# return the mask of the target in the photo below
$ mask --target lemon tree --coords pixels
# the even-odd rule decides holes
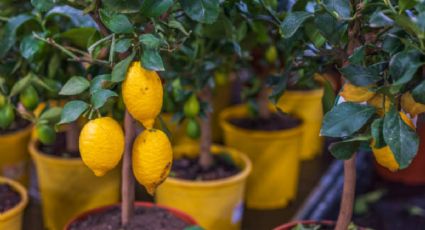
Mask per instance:
[[[412,1],[368,1],[350,0],[338,1],[325,0],[321,1],[297,1],[281,25],[283,35],[289,37],[294,36],[304,30],[309,30],[309,25],[313,25],[324,38],[326,47],[332,47],[331,52],[322,52],[322,55],[335,57],[336,63],[345,81],[339,100],[331,110],[325,115],[322,127],[321,134],[327,136],[341,138],[342,140],[331,145],[330,151],[338,159],[346,160],[344,164],[345,180],[341,209],[336,229],[346,229],[350,221],[352,210],[353,192],[355,184],[355,154],[360,148],[370,146],[379,164],[392,170],[402,169],[408,167],[418,151],[419,139],[411,120],[417,115],[421,113],[422,93],[423,78],[421,69],[423,65],[424,28],[418,19],[424,16],[424,3]],[[320,46],[318,51],[325,51]]]

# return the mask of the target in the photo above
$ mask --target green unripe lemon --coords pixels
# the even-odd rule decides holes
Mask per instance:
[[[186,129],[186,133],[190,138],[195,139],[199,138],[200,134],[200,127],[198,123],[195,119],[189,119]]]
[[[21,92],[20,97],[20,101],[25,108],[31,111],[35,109],[38,106],[39,102],[39,97],[37,92],[34,87],[30,86],[28,86]]]
[[[4,106],[6,103],[6,97],[4,95],[0,94],[0,108]]]
[[[8,104],[4,104],[0,109],[0,128],[5,129],[11,125],[15,118],[15,113],[13,108],[12,105]]]
[[[275,46],[274,45],[270,45],[272,46],[269,46],[267,50],[266,49],[265,57],[267,61],[267,62],[272,63],[274,63],[277,59],[277,50]]]
[[[39,140],[44,144],[53,144],[56,139],[56,133],[54,129],[50,126],[46,124],[38,124],[36,127],[36,133]]]
[[[198,115],[200,110],[200,105],[198,100],[196,96],[196,95],[193,94],[189,99],[189,100],[186,101],[184,105],[184,113],[186,117],[191,118],[192,118]]]

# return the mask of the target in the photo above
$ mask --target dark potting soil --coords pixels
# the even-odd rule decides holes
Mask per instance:
[[[38,148],[42,153],[53,156],[65,158],[80,158],[80,153],[78,152],[71,152],[66,150],[66,134],[63,132],[59,132],[61,133],[57,133],[57,137],[56,140],[53,144],[47,145],[40,143],[40,142],[37,144]]]
[[[135,207],[135,211],[134,216],[130,223],[127,225],[126,230],[182,230],[190,226],[190,225],[185,222],[166,210],[158,207]],[[120,223],[121,221],[121,207],[115,207],[102,212],[93,214],[79,221],[74,223],[70,226],[70,230],[117,230],[121,229]]]
[[[0,184],[0,214],[14,207],[20,202],[21,198],[18,192],[13,189],[10,185],[6,184]]]
[[[214,164],[208,169],[203,169],[199,163],[199,157],[194,158],[184,157],[174,160],[171,171],[170,176],[175,177],[180,179],[191,180],[198,180],[203,181],[216,180],[224,178],[230,177],[238,173],[240,170],[234,163],[230,156],[225,153],[219,154],[213,154]]]
[[[369,203],[365,213],[357,214],[354,216],[353,220],[358,226],[362,226],[374,229],[385,230],[398,230],[402,229],[417,230],[421,230],[425,229],[425,186],[410,186],[402,184],[386,182],[376,178],[376,182],[370,190],[371,191],[382,191],[383,193],[382,197],[377,201]]]
[[[298,224],[298,225],[292,228],[291,230],[334,230],[334,226],[326,225],[316,225],[310,224],[312,225],[306,225]]]
[[[293,128],[301,124],[300,120],[291,116],[284,114],[272,113],[270,117],[266,119],[259,117],[255,117],[233,118],[229,119],[230,123],[238,127],[251,130],[255,130],[274,131],[283,130]]]
[[[2,135],[12,133],[23,129],[29,126],[30,125],[30,121],[24,119],[17,116],[14,122],[6,129],[0,129],[0,135]]]

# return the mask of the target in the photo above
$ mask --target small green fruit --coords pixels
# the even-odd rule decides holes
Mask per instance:
[[[28,86],[21,92],[20,97],[20,101],[25,108],[31,111],[35,109],[38,106],[39,102],[39,97],[37,92],[34,87],[30,86]]]
[[[199,138],[200,134],[200,127],[198,123],[195,119],[189,119],[186,129],[186,133],[190,138],[195,139]]]
[[[186,117],[191,118],[192,118],[198,115],[200,111],[200,105],[198,100],[196,96],[196,95],[193,94],[189,99],[189,100],[186,101],[184,105],[184,113]]]
[[[277,59],[278,55],[277,54],[277,50],[275,46],[274,45],[270,45],[272,46],[269,46],[267,50],[266,49],[265,57],[267,61],[267,62],[272,63],[274,63]]]
[[[0,128],[5,129],[11,125],[15,118],[15,113],[13,108],[12,105],[8,104],[4,104],[0,109]]]
[[[50,126],[46,124],[40,124],[36,125],[36,133],[39,140],[44,144],[51,144],[55,142],[56,138],[56,133],[54,129]]]

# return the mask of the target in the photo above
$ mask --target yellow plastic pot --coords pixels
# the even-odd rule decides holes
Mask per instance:
[[[30,154],[34,161],[36,167],[42,203],[43,218],[45,227],[50,230],[62,230],[66,223],[73,217],[82,212],[98,207],[116,203],[119,201],[120,187],[120,175],[118,167],[102,177],[97,177],[83,164],[82,160],[78,158],[68,159],[49,155],[41,153],[37,148],[37,141],[31,141],[29,147]]]
[[[169,177],[163,184],[158,187],[156,194],[156,203],[178,209],[193,217],[199,224],[207,230],[235,230],[240,229],[241,219],[242,219],[244,194],[246,180],[251,170],[251,164],[248,158],[238,151],[225,147],[213,146],[210,152],[215,153],[225,152],[230,154],[234,161],[243,171],[231,177],[212,181],[193,181],[185,180]],[[177,158],[184,156],[196,156],[199,152],[199,145],[182,145],[174,148],[174,157]]]
[[[305,91],[299,91],[289,90],[285,92],[279,100],[277,106],[285,112],[296,115],[303,120],[303,137],[301,151],[301,160],[308,160],[313,158],[322,152],[323,144],[323,138],[319,136],[323,115],[322,99],[324,92],[324,88]]]
[[[222,84],[217,84],[216,87],[213,92],[213,99],[212,97],[213,109],[211,118],[211,122],[212,136],[214,142],[222,142],[223,136],[223,131],[219,123],[219,114],[226,108],[230,106],[232,90],[232,81],[228,79],[227,81],[220,83]]]
[[[0,213],[0,229],[3,230],[20,230],[22,227],[22,221],[24,210],[27,205],[28,201],[28,197],[26,189],[20,184],[10,179],[4,177],[0,177],[0,184],[4,184],[5,183],[11,186],[16,191],[20,194],[21,199],[20,201],[16,206],[9,210],[3,213]]]
[[[31,135],[32,125],[25,128],[9,134],[0,135],[0,175],[17,181],[26,186],[28,185],[29,172],[29,162],[28,145]]]
[[[231,118],[241,118],[247,116],[247,109],[245,104],[225,109],[220,116],[220,121],[224,131],[224,138],[226,146],[229,146],[247,154],[253,165],[253,170],[248,179],[247,185],[246,200],[247,207],[257,209],[268,209],[281,208],[287,205],[289,201],[295,198],[297,190],[299,174],[299,154],[302,135],[302,126],[281,131],[262,131],[242,129],[231,124],[228,120]]]

